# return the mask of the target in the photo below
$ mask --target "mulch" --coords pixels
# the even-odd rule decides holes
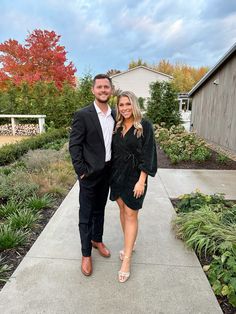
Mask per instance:
[[[214,151],[210,149],[211,153],[211,157],[207,161],[203,162],[187,161],[182,161],[177,164],[172,164],[170,160],[166,154],[163,151],[157,143],[157,152],[158,168],[177,169],[203,169],[214,170],[212,169],[219,170],[236,170],[236,161],[231,160],[231,159],[224,164],[217,162],[216,159],[217,153]]]

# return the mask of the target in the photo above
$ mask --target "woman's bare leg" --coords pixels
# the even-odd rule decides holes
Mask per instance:
[[[120,221],[123,232],[124,235],[125,225],[125,207],[124,209],[125,204],[121,198],[118,198],[116,201],[119,207],[120,211]]]
[[[125,204],[124,207],[124,222],[125,220],[124,227],[124,256],[128,257],[129,258],[124,258],[120,271],[125,272],[129,272],[132,252],[137,235],[138,231],[138,212],[137,210],[133,210],[127,206]]]

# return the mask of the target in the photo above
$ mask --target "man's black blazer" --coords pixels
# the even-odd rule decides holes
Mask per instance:
[[[75,111],[70,138],[69,145],[69,149],[71,156],[73,165],[76,172],[78,176],[85,174],[85,176],[89,176],[91,174],[103,169],[105,165],[105,146],[103,137],[102,130],[98,116],[94,104],[88,106],[76,112]],[[114,113],[112,110],[112,115],[114,119]]]

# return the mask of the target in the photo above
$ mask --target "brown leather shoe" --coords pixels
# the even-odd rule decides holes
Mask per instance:
[[[91,241],[92,242],[92,246],[97,249],[98,249],[99,252],[101,256],[106,257],[110,257],[111,253],[110,255],[110,252],[103,242],[99,242]]]
[[[82,273],[86,276],[90,276],[92,273],[92,259],[90,255],[90,257],[86,257],[82,256],[81,269]]]

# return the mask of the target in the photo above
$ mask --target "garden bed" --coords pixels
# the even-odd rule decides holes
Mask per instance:
[[[22,260],[36,240],[58,208],[63,198],[60,200],[58,199],[53,207],[54,208],[47,208],[42,211],[41,216],[42,216],[40,220],[37,225],[31,234],[26,245],[22,246],[23,247],[8,249],[6,250],[1,253],[1,257],[6,264],[11,265],[11,269],[10,270],[6,272],[6,277],[10,277],[14,271],[18,266]],[[5,284],[5,283],[6,282],[0,281],[0,291]],[[1,198],[0,200],[0,206],[1,204]]]
[[[229,201],[224,199],[223,195],[218,194],[212,195],[206,195],[197,191],[190,194],[186,194],[177,199],[172,199],[171,201],[177,212],[177,216],[173,220],[173,226],[177,236],[179,238],[185,242],[186,246],[194,250],[206,274],[222,310],[226,314],[236,314],[235,298],[236,286],[235,244],[235,207],[236,201]]]
[[[212,169],[219,170],[236,170],[236,161],[231,160],[231,159],[226,162],[225,164],[217,162],[216,159],[217,153],[214,151],[210,149],[211,153],[211,157],[207,160],[202,162],[190,161],[192,160],[186,161],[181,161],[177,164],[173,164],[168,157],[160,147],[157,143],[157,152],[158,168],[177,169],[203,169],[214,170]]]
[[[0,167],[0,289],[4,286],[5,282],[12,274],[38,237],[59,206],[61,202],[75,183],[76,179],[72,165],[69,156],[67,138],[60,137],[55,133],[56,136],[48,134],[44,143],[42,136],[23,141],[22,144],[26,148],[27,154],[20,154],[14,163]],[[30,150],[27,144],[31,145],[31,141],[34,141],[34,150]],[[14,151],[14,144],[6,148]],[[0,149],[1,153],[5,148]],[[39,145],[41,149],[37,149]]]

